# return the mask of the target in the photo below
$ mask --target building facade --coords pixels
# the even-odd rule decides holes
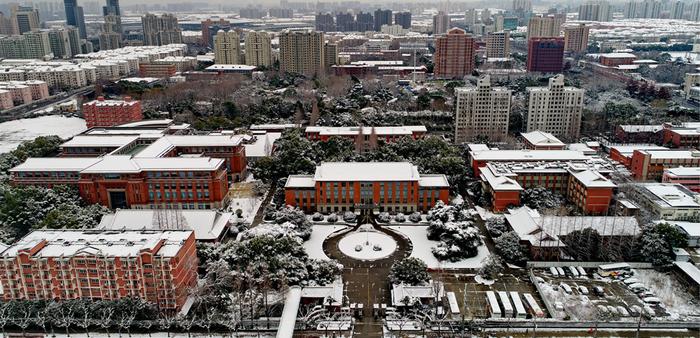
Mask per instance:
[[[190,231],[125,231],[37,230],[30,233],[0,253],[0,281],[3,291],[2,297],[5,301],[14,300],[64,300],[73,299],[116,300],[127,297],[141,298],[157,306],[160,311],[175,313],[185,304],[191,289],[197,285],[197,260],[194,233]]]
[[[507,31],[491,32],[487,34],[486,41],[486,58],[506,58],[510,57],[510,32],[506,30]]]
[[[440,12],[433,17],[433,35],[446,34],[450,28],[451,24],[449,15],[444,12]]]
[[[477,88],[459,88],[455,90],[457,100],[455,118],[455,143],[462,143],[474,140],[479,137],[483,137],[491,141],[501,141],[505,139],[507,135],[509,117],[510,113],[512,92],[505,88],[495,88],[491,87],[490,78],[488,75],[478,80]]]
[[[589,27],[584,24],[580,24],[576,26],[568,26],[564,28],[565,51],[580,52],[585,52],[588,47],[589,31]]]
[[[548,87],[531,87],[527,88],[528,98],[528,112],[527,131],[530,132],[537,130],[550,133],[556,136],[571,139],[578,139],[580,131],[583,105],[584,90],[579,88],[564,86],[564,75],[559,75],[550,78]]]
[[[259,67],[261,66],[268,67],[272,66],[272,59],[271,42],[269,34],[265,32],[259,32],[251,31],[246,34],[245,43],[245,61],[247,65]]]
[[[324,49],[324,36],[323,32],[306,31],[285,31],[279,35],[280,53],[280,69],[284,72],[295,73],[307,75],[312,75],[324,73],[324,64],[325,60]]]
[[[420,175],[416,166],[406,162],[350,162],[336,163],[324,163],[317,167],[314,175],[293,175],[288,178],[285,188],[285,201],[287,205],[298,207],[308,212],[318,211],[323,212],[340,212],[354,210],[361,208],[383,211],[405,212],[427,211],[439,201],[448,202],[449,196],[449,183],[444,175]]]
[[[414,139],[422,138],[427,132],[426,126],[397,126],[393,127],[389,126],[377,127],[334,127],[310,126],[305,128],[305,135],[309,140],[316,141],[327,141],[334,137],[341,137],[351,140],[355,145],[357,151],[364,151],[376,148],[380,141],[388,143],[396,141],[404,137],[408,137]]]
[[[630,163],[630,168],[635,179],[644,181],[651,180],[659,180],[662,176],[665,169],[673,168],[681,166],[686,167],[700,167],[700,151],[696,150],[634,150]]]
[[[215,64],[241,64],[241,57],[240,38],[238,32],[233,30],[227,32],[219,31],[214,38]]]
[[[88,128],[99,127],[108,127],[131,122],[139,121],[143,119],[142,110],[140,102],[127,97],[123,100],[105,100],[104,97],[97,97],[99,99],[83,104],[82,111]]]
[[[566,19],[565,15],[555,14],[556,15],[540,16],[535,16],[531,17],[528,23],[527,33],[527,38],[552,37],[559,37],[561,34],[561,27]]]
[[[475,66],[475,45],[474,38],[463,30],[458,28],[448,30],[447,34],[437,37],[435,42],[436,50],[434,57],[434,75],[438,78],[461,78],[472,73]]]
[[[550,37],[548,38],[537,37],[528,39],[527,70],[529,72],[556,73],[563,71],[563,57],[565,46],[564,38],[560,37]]]
[[[182,43],[182,33],[176,16],[172,14],[164,14],[160,16],[157,16],[153,14],[147,14],[141,18],[142,22],[143,36],[143,44],[149,46],[160,46],[170,44],[178,44]]]
[[[412,17],[411,12],[398,12],[394,14],[394,24],[399,25],[404,29],[410,29],[412,24]]]

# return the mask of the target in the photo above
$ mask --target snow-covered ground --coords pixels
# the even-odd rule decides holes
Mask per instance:
[[[254,181],[236,182],[230,192],[230,198],[228,208],[229,211],[234,212],[238,209],[242,210],[243,222],[245,224],[252,224],[253,221],[258,211],[268,192],[260,196],[256,195],[254,192],[254,185],[258,183]]]
[[[427,265],[429,269],[479,269],[483,264],[490,254],[485,244],[478,247],[478,252],[477,256],[456,262],[440,261],[432,254],[431,249],[437,246],[439,242],[427,239],[427,226],[389,226],[388,229],[404,235],[412,242],[413,248],[410,257],[418,258],[424,261]]]
[[[497,215],[481,207],[477,206],[475,207],[476,209],[478,214],[481,218],[481,219],[485,221],[487,219],[495,217],[503,217],[498,215]]]
[[[668,319],[675,320],[700,320],[700,304],[697,304],[697,300],[693,301],[693,297],[689,295],[676,279],[668,274],[659,272],[651,269],[635,269],[634,276],[660,299],[666,311],[669,315]]]
[[[68,117],[55,115],[45,116],[36,118],[15,120],[0,123],[0,153],[4,153],[16,149],[18,145],[24,141],[31,140],[39,136],[57,135],[62,138],[69,138],[86,130],[87,129],[85,120],[75,117]]]
[[[369,231],[363,232],[353,232],[345,235],[338,243],[338,247],[341,252],[349,257],[363,261],[375,260],[387,257],[396,251],[397,245],[396,241],[391,237],[381,232]]]
[[[309,240],[305,241],[303,244],[304,249],[310,258],[314,259],[327,260],[331,259],[324,253],[322,245],[326,238],[330,235],[334,233],[348,228],[347,226],[339,225],[312,225],[312,232]]]

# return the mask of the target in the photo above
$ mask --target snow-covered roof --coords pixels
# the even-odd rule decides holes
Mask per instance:
[[[255,139],[252,143],[244,144],[245,149],[246,157],[251,158],[267,157],[271,155],[274,142],[281,137],[281,133],[277,132],[269,132],[271,133],[257,134],[255,135]]]
[[[255,66],[246,65],[240,64],[216,64],[206,68],[207,71],[253,71],[258,68]]]
[[[124,106],[133,106],[139,104],[139,101],[129,100],[109,100],[97,99],[99,100],[94,100],[83,104],[87,105],[99,107]]]
[[[176,147],[234,147],[240,145],[244,139],[243,135],[168,135],[160,138],[134,156],[137,158],[150,158],[163,156]]]
[[[644,153],[651,155],[651,159],[691,159],[700,158],[700,151],[694,150],[643,150]]]
[[[664,173],[672,176],[681,177],[687,176],[694,177],[700,176],[700,167],[679,167],[677,168],[666,169]]]
[[[322,299],[326,299],[330,298],[335,301],[332,305],[340,306],[343,298],[343,293],[344,285],[341,278],[339,278],[332,283],[327,285],[321,286],[306,286],[302,288],[301,298]],[[323,303],[327,305],[329,303],[325,302]]]
[[[616,186],[614,183],[596,171],[588,169],[583,170],[569,169],[570,174],[585,186],[588,188],[615,188]]]
[[[577,160],[582,161],[591,158],[578,151],[570,150],[530,150],[524,149],[522,150],[492,150],[472,151],[472,159],[479,161],[554,161],[575,161]]]
[[[537,131],[534,131],[526,133],[521,133],[521,136],[529,143],[535,146],[559,146],[563,147],[565,144],[562,142],[552,134],[547,132]]]
[[[629,53],[602,53],[604,54],[599,54],[599,57],[612,58],[637,58],[637,56],[633,54]]]
[[[449,188],[449,183],[446,176],[441,174],[422,174],[418,183],[420,187],[442,187]]]
[[[61,145],[62,148],[69,147],[121,147],[127,144],[129,144],[135,141],[140,137],[136,136],[111,135],[78,135]]]
[[[597,151],[591,148],[587,144],[583,143],[574,143],[568,145],[568,149],[571,150],[578,151],[587,155],[594,155],[598,152]]]
[[[651,144],[636,144],[634,145],[620,145],[610,146],[611,151],[613,149],[622,155],[631,156],[635,150],[668,150],[668,148]]]
[[[700,237],[700,223],[693,222],[675,221],[669,221],[663,220],[661,221],[657,221],[657,223],[668,223],[682,229],[691,237]]]
[[[223,159],[204,157],[178,157],[156,158],[133,158],[127,155],[109,155],[101,158],[101,160],[80,172],[87,174],[118,173],[138,173],[144,171],[212,171],[222,167],[225,161]]]
[[[11,169],[10,172],[33,172],[37,171],[68,172],[79,172],[102,160],[99,158],[81,158],[53,157],[51,158],[29,158],[23,163]]]
[[[420,178],[417,167],[408,162],[326,162],[316,167],[314,181],[418,181]]]
[[[315,188],[315,183],[314,179],[312,175],[290,175],[287,180],[286,185],[285,183],[285,188]]]
[[[674,262],[674,266],[675,265],[684,273],[695,282],[696,285],[700,285],[700,269],[692,263],[690,262]]]
[[[624,131],[630,133],[646,132],[650,132],[654,133],[659,131],[663,129],[663,125],[620,125],[620,128]]]
[[[185,241],[192,235],[192,231],[107,231],[85,230],[35,230],[10,246],[1,253],[2,257],[14,257],[22,250],[39,249],[32,255],[38,257],[71,257],[82,254],[93,256],[122,257],[137,257],[142,251],[152,251],[156,256],[167,257],[173,257],[177,255]],[[44,246],[37,246],[44,242]]]
[[[230,219],[233,214],[229,212],[224,213],[213,210],[191,210],[139,209],[119,209],[115,213],[104,215],[97,229],[112,230],[190,230],[194,231],[196,240],[209,241],[213,241],[219,239],[225,231]]]
[[[480,171],[480,175],[481,179],[487,182],[492,190],[497,191],[522,191],[523,189],[519,183],[515,180],[511,178],[506,175],[495,175],[492,171],[491,167],[487,166]]]
[[[641,184],[637,186],[644,192],[648,192],[645,196],[649,197],[662,207],[667,207],[676,208],[681,207],[700,208],[700,203],[699,205],[696,199],[696,195],[680,184],[658,183],[650,183],[646,184]]]
[[[391,292],[392,306],[406,306],[403,300],[407,298],[411,300],[418,299],[432,299],[436,298],[436,288],[432,285],[437,282],[431,281],[428,285],[414,286],[402,284],[393,284]],[[439,283],[437,290],[437,297],[442,298],[445,292],[443,283]]]
[[[331,136],[338,135],[348,135],[348,136],[364,134],[365,135],[369,135],[373,133],[377,135],[411,135],[417,132],[427,132],[427,128],[424,126],[391,126],[369,127],[336,127],[314,126],[308,126],[305,131],[307,133],[318,133],[321,135]]]

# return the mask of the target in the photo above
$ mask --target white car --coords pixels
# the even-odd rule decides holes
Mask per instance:
[[[584,286],[580,285],[578,287],[579,292],[583,295],[588,295],[589,293],[588,289]]]

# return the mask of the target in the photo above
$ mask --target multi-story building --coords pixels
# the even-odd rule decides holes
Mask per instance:
[[[562,71],[563,67],[563,57],[565,45],[564,37],[554,37],[544,38],[540,37],[538,38],[529,38],[528,41],[527,68],[528,72],[558,73]]]
[[[490,163],[509,163],[507,162],[519,163],[530,162],[545,165],[549,163],[564,162],[583,163],[591,160],[590,156],[576,150],[506,150],[490,149],[484,145],[480,144],[470,144],[469,158],[470,164],[474,173],[474,177],[480,177],[480,169]]]
[[[75,299],[116,300],[127,297],[141,298],[157,306],[160,311],[175,313],[182,308],[189,296],[191,288],[197,286],[197,261],[195,240],[193,231],[109,231],[87,230],[35,230],[0,252],[0,282],[4,291],[1,296],[5,300],[62,300]]]
[[[684,82],[683,89],[684,90],[686,99],[688,99],[692,96],[690,94],[691,92],[691,88],[700,86],[700,73],[686,73],[684,78]]]
[[[122,100],[107,100],[103,97],[98,97],[98,99],[87,103],[83,103],[82,110],[88,128],[99,127],[108,127],[131,122],[139,121],[143,119],[140,101],[132,100],[129,96]]]
[[[385,25],[392,25],[392,10],[388,9],[387,10],[377,9],[374,13],[374,31],[380,31],[382,26]]]
[[[579,24],[575,26],[568,26],[564,28],[565,51],[580,52],[585,52],[588,47],[589,31],[589,27],[584,24]]]
[[[294,10],[290,8],[270,8],[269,11],[269,16],[275,18],[293,18]]]
[[[241,64],[241,57],[240,38],[238,32],[233,30],[227,32],[223,31],[219,31],[214,38],[215,64]]]
[[[512,4],[512,8],[513,12],[518,13],[527,13],[532,12],[532,4],[531,0],[513,0]]]
[[[663,137],[663,126],[659,124],[657,125],[617,125],[615,132],[616,141],[623,143],[660,143]]]
[[[637,56],[631,53],[617,52],[615,53],[606,53],[598,55],[598,61],[601,65],[609,67],[616,67],[620,65],[627,65],[632,64],[637,58]]]
[[[491,87],[490,78],[488,75],[478,80],[476,88],[457,88],[455,91],[456,98],[455,129],[455,143],[464,143],[482,137],[492,141],[501,141],[505,139],[507,135],[509,118],[511,105],[511,91],[506,88],[495,88]]]
[[[510,57],[510,32],[506,30],[507,31],[491,32],[487,34],[486,41],[486,58],[506,58]]]
[[[0,89],[0,110],[2,110],[9,109],[14,107],[14,101],[12,95],[13,94],[9,91],[4,89]]]
[[[52,53],[55,58],[61,58],[66,59],[74,57],[76,55],[81,53],[80,44],[80,39],[78,30],[70,26],[63,28],[53,28],[47,31]]]
[[[323,32],[306,31],[292,31],[288,30],[279,35],[280,55],[280,69],[284,72],[295,73],[307,75],[321,74],[324,70],[324,64],[325,60],[324,51],[324,36]]]
[[[220,30],[226,31],[230,31],[232,27],[230,21],[220,18],[217,22],[210,19],[201,22],[202,38],[203,43],[205,47],[214,47],[214,37]]]
[[[442,11],[433,16],[433,35],[437,35],[444,34],[450,29],[451,23],[449,15]]]
[[[445,34],[437,37],[435,42],[436,50],[434,57],[434,75],[438,78],[461,78],[472,73],[475,65],[475,45],[474,38],[463,30],[458,28],[452,28]]]
[[[362,32],[370,31],[374,29],[374,17],[372,13],[364,13],[361,11],[355,16],[355,26],[353,30],[357,31]]]
[[[528,23],[527,35],[528,39],[532,38],[547,37],[559,37],[561,34],[561,27],[566,19],[565,15],[554,14],[556,15],[542,16],[535,16],[531,17]]]
[[[0,12],[0,35],[15,35],[19,34],[18,27],[17,29],[16,22],[12,16],[6,16],[4,13]]]
[[[476,9],[472,8],[466,10],[465,15],[465,25],[466,27],[470,27],[475,24],[477,23],[477,14]]]
[[[635,179],[644,181],[651,180],[657,180],[661,178],[665,169],[679,167],[679,166],[688,167],[700,167],[700,151],[696,150],[634,150],[630,163],[630,168]]]
[[[260,32],[252,31],[247,33],[246,32],[245,45],[245,61],[247,65],[259,67],[261,66],[270,67],[272,63],[271,40],[269,34],[265,32]]]
[[[511,207],[520,205],[520,192],[525,189],[537,187],[544,187],[564,196],[586,214],[606,214],[613,196],[613,191],[616,186],[600,172],[609,173],[614,169],[608,163],[606,167],[601,166],[602,160],[596,161],[592,159],[587,162],[581,162],[577,163],[552,161],[547,163],[527,162],[492,162],[481,168],[480,175],[484,188],[491,193],[494,211],[503,211]]]
[[[333,43],[324,43],[324,70],[330,70],[332,66],[338,65],[338,48],[337,44]]]
[[[352,141],[355,145],[356,150],[361,151],[375,149],[379,141],[390,143],[405,137],[416,139],[422,138],[427,132],[426,126],[400,126],[364,127],[334,127],[310,126],[305,128],[305,135],[309,140],[318,141],[327,141],[332,137],[339,137],[346,138]]]
[[[342,32],[347,32],[351,31],[355,29],[355,18],[352,13],[345,12],[341,12],[336,14],[335,19],[336,30]]]
[[[671,221],[677,221],[700,222],[700,195],[696,194],[680,184],[662,183],[640,183],[633,186],[627,195],[636,202],[639,207],[645,209],[653,215],[664,220]]]
[[[624,8],[623,13],[626,18],[660,18],[663,5],[660,1],[654,0],[645,0],[641,2],[631,1],[626,3]]]
[[[578,88],[565,86],[564,81],[564,76],[560,74],[554,77],[550,78],[548,87],[527,87],[528,101],[528,112],[527,131],[530,132],[537,130],[550,133],[560,137],[564,137],[570,139],[577,139],[579,136],[581,123],[583,104],[584,90]]]
[[[49,89],[47,83],[43,81],[33,80],[28,81],[18,81],[0,82],[0,89],[7,91],[11,94],[13,101],[19,104],[24,104],[39,100],[45,99],[49,97]]]
[[[665,123],[662,126],[662,144],[675,148],[696,148],[700,147],[700,123],[696,122],[685,122],[683,123],[675,123],[677,124]]]
[[[139,74],[141,77],[168,78],[177,75],[177,66],[172,63],[150,63],[148,64],[143,64],[139,65]]]
[[[676,1],[672,3],[669,15],[670,18],[679,20],[680,19],[684,19],[685,13],[685,3],[682,1]]]
[[[696,193],[700,193],[700,167],[676,167],[678,168],[665,169],[662,178],[662,183],[669,183],[680,184],[684,186],[690,190]]]
[[[612,21],[612,9],[610,5],[607,1],[592,1],[594,2],[589,2],[579,5],[578,20],[583,21],[594,21],[605,22]]]
[[[651,144],[633,144],[631,145],[614,145],[609,147],[609,155],[610,159],[616,161],[625,166],[629,169],[631,169],[632,158],[635,151],[638,150],[669,150],[668,148]]]
[[[102,29],[99,36],[100,50],[108,50],[121,48],[122,40],[122,35],[120,31],[121,27],[120,17],[116,15],[111,14],[104,16],[104,23]]]
[[[411,12],[398,12],[394,14],[394,22],[396,25],[400,25],[403,29],[410,29],[412,25],[412,17]]]
[[[330,13],[318,13],[315,17],[315,27],[316,31],[325,32],[331,32],[336,30],[336,27],[334,21],[333,15]]]
[[[36,30],[40,28],[40,22],[38,10],[37,10],[30,6],[16,6],[16,5],[11,8],[12,18],[14,22],[14,26],[19,34],[24,34],[24,33]]]
[[[51,42],[49,36],[49,32],[34,30],[20,35],[0,37],[0,57],[15,59],[47,59],[53,57]]]
[[[182,33],[176,16],[172,14],[164,14],[160,16],[157,16],[153,14],[147,14],[141,18],[143,31],[143,44],[159,46],[170,44],[182,44]]]
[[[64,5],[66,17],[66,24],[77,28],[79,32],[81,39],[87,39],[87,34],[84,16],[83,7],[78,6],[77,0],[64,0]]]
[[[340,212],[362,208],[382,211],[409,212],[430,210],[438,201],[448,202],[449,196],[449,184],[445,175],[420,175],[416,166],[406,162],[343,162],[324,163],[316,167],[315,175],[290,175],[285,186],[285,201],[287,205],[298,207],[308,212],[318,211],[323,212]]]

